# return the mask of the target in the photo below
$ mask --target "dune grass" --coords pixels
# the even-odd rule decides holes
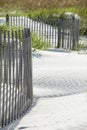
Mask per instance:
[[[49,43],[43,40],[43,37],[37,37],[39,36],[35,33],[32,33],[32,47],[36,49],[39,49],[44,50],[48,49],[49,45]]]

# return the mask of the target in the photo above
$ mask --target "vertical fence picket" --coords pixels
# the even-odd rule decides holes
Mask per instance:
[[[29,80],[27,78],[28,82],[28,92],[27,90],[28,94],[27,94],[29,98],[30,99],[31,99],[29,106],[32,102],[33,100],[33,94],[32,81],[32,46],[31,42],[30,29],[29,31],[29,35],[28,33],[29,37],[27,42],[28,46],[28,56],[27,54],[28,58],[28,66],[29,66],[28,70],[29,68],[28,77],[30,77]]]
[[[61,40],[61,19],[58,19],[58,39],[57,48],[61,47],[60,46]]]
[[[12,15],[10,18],[10,26],[12,26]]]
[[[51,31],[51,20],[49,23],[49,42],[52,47],[52,43],[51,38],[52,40]]]
[[[79,33],[80,27],[79,29],[80,25],[80,22],[77,18],[77,47],[78,45],[79,37]]]
[[[23,53],[24,59],[24,94],[26,94],[26,77],[27,79],[26,74],[27,73],[26,70],[27,66],[26,65],[26,28],[24,31],[24,38],[25,42],[23,42],[24,54]],[[26,95],[24,98],[24,106],[26,106]],[[26,110],[26,108],[24,108],[24,113]]]
[[[8,54],[7,41],[6,36],[7,38],[7,31],[5,31],[4,36],[4,40],[5,44],[4,42],[5,46],[5,126],[7,123],[7,115],[8,109],[7,111],[8,103]]]
[[[22,53],[21,40],[21,31],[19,29],[18,33],[19,41],[19,80],[20,94],[20,117],[22,113],[22,96],[21,98],[22,90]]]
[[[9,98],[8,96],[9,104],[9,109],[8,113],[9,111],[8,123],[12,122],[11,121],[11,51],[10,38],[10,32],[8,30],[8,64],[9,62],[8,67],[8,71],[9,75],[8,78],[9,82],[8,80],[9,84]]]
[[[17,86],[18,88],[17,84],[18,86],[17,81],[17,77],[15,79],[15,121],[17,119],[18,111],[17,110],[18,104],[17,103],[18,99],[18,95]],[[16,41],[15,46],[15,76],[17,76],[17,35],[17,31],[15,31],[15,43]]]
[[[2,67],[3,71],[2,84],[2,128],[5,124],[5,46],[3,46],[3,50],[2,48],[3,52],[2,55],[3,53],[2,57],[3,55],[2,59],[3,58],[2,60],[3,64],[2,62],[3,69]],[[5,39],[5,30],[4,33],[3,39]]]
[[[64,19],[62,22],[62,48],[64,48]]]
[[[0,126],[2,126],[2,34],[1,36],[2,32],[0,29],[0,117],[1,115],[0,122]]]
[[[12,120],[16,119],[15,118],[14,108],[15,108],[14,98],[15,92],[15,83],[14,76],[15,62],[14,55],[14,51],[15,45],[14,47],[15,42],[14,33],[12,30],[12,78],[13,76],[12,85],[12,111],[13,115]],[[16,16],[16,18],[17,18],[17,17]]]
[[[55,49],[57,45],[56,33],[56,24],[54,20],[54,37]]]

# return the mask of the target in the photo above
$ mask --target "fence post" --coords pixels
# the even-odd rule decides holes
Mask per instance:
[[[76,48],[78,46],[79,40],[79,23],[80,25],[79,21],[80,22],[78,18],[76,21],[76,27],[77,25],[76,30],[77,28],[76,33]]]
[[[72,19],[72,44],[73,44],[72,48],[74,51],[75,47],[75,18],[73,14]]]
[[[33,100],[33,93],[32,80],[32,46],[31,35],[29,33],[28,46],[28,63],[29,69],[29,73],[28,73],[30,78],[29,79],[28,81],[29,83],[28,89],[30,90],[28,95],[30,96],[28,96],[31,100],[31,104]]]
[[[2,63],[1,59],[2,61],[1,56],[1,47],[2,49],[1,40],[1,30],[0,33],[0,126],[2,126],[2,122],[1,117],[2,119],[1,115],[2,117],[1,108],[1,84],[2,72],[2,66],[1,61]]]
[[[6,24],[9,25],[9,16],[10,15],[6,14]]]
[[[29,28],[25,28],[24,31],[24,38],[28,38],[30,35],[30,29]]]
[[[27,58],[25,58],[26,61],[25,62],[26,62],[26,64],[24,62],[25,66],[27,66],[27,68],[24,69],[27,69],[26,71],[27,71],[27,76],[26,77],[27,79],[25,79],[26,80],[26,86],[27,86],[27,96],[31,101],[30,101],[30,105],[32,103],[32,100],[33,100],[33,90],[32,90],[32,46],[31,46],[31,36],[30,36],[30,29],[27,28],[24,29],[24,38],[25,38],[25,43],[26,45],[25,45],[25,49],[27,51]],[[29,76],[27,77],[27,76]]]
[[[61,43],[61,21],[62,23],[61,19],[58,19],[58,39],[57,48],[59,48]]]

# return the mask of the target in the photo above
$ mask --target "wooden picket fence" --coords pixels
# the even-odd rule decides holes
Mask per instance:
[[[33,98],[32,85],[32,66],[31,43],[30,29],[25,29],[23,30],[13,31],[9,30],[11,31],[4,30],[4,32],[0,31],[0,127],[3,127],[12,122],[24,114],[29,107],[30,106],[31,106]]]
[[[48,43],[48,47],[55,48],[59,48],[70,49],[70,50],[74,49],[78,46],[79,38],[79,19],[78,19],[73,16],[69,18],[65,19],[60,19],[59,17],[58,21],[55,21],[55,19],[51,19],[51,21],[50,21],[47,19],[41,19],[43,18],[37,19],[30,19],[32,18],[17,16],[19,17],[9,17],[9,23],[11,26],[14,25],[20,28],[23,27],[30,28],[30,31],[37,34],[39,36],[37,37],[42,37],[42,40]]]
[[[32,48],[31,41],[31,37],[30,32],[36,33],[38,37],[42,37],[42,40],[48,43],[48,47],[55,48],[59,48],[70,49],[70,50],[74,49],[78,46],[79,34],[79,20],[74,17],[73,17],[66,19],[59,19],[56,22],[53,18],[51,21],[47,21],[47,19],[33,19],[26,17],[19,16],[17,17],[10,17],[6,14],[6,24],[10,27],[14,26],[18,28],[18,30],[16,31],[6,31],[8,30],[1,31],[0,29],[0,127],[2,127],[12,122],[24,114],[29,107],[32,103],[33,98],[32,83],[32,56],[31,52]]]

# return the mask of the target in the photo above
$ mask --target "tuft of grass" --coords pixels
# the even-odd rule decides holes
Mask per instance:
[[[36,49],[39,49],[44,50],[48,49],[49,45],[49,43],[45,41],[44,42],[42,37],[37,37],[39,36],[35,33],[32,33],[32,47]]]
[[[6,25],[0,25],[0,31],[2,35],[2,37],[4,33],[8,34],[7,33],[9,30],[10,37],[11,39],[13,34],[14,34],[14,38],[16,38],[15,32],[17,32],[17,38],[18,36],[21,41],[23,38],[23,32],[24,28],[23,27],[19,28],[15,26],[9,26],[8,24]]]
[[[0,25],[0,29],[3,33],[4,30],[11,31],[17,31],[18,29],[18,27],[14,26],[10,26],[7,24],[3,24],[5,25]],[[23,30],[23,27],[21,27],[20,30]]]
[[[74,50],[79,52],[81,50],[85,51],[86,49],[87,51],[87,45],[84,44],[84,42],[80,41],[76,48]]]

